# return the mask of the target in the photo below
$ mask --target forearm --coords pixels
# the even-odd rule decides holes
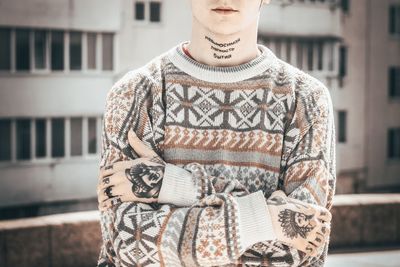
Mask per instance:
[[[216,177],[208,175],[203,167],[197,163],[191,163],[182,168],[171,164],[167,164],[166,171],[164,178],[165,180],[160,192],[161,202],[169,202],[181,206],[189,206],[199,199],[201,199],[208,195],[217,194],[222,192],[228,194],[236,195],[238,201],[244,198],[239,196],[249,195],[245,188],[235,179],[225,179],[222,177]],[[285,254],[285,257],[277,260],[279,266],[283,260],[291,258],[293,262],[300,263],[301,259],[307,255],[303,251],[297,250],[288,243],[280,243],[276,238],[272,244],[271,240],[265,239],[261,246],[268,250],[274,251],[274,247],[280,247],[277,251],[281,251],[277,255]],[[253,214],[244,216],[250,220],[254,220],[254,214],[258,214],[265,206],[258,204],[248,208],[243,200],[242,205],[244,212],[251,210]],[[247,257],[241,257],[241,261],[254,261],[258,263],[268,260],[265,255],[271,255],[271,261],[275,257],[271,253],[267,254],[261,254],[257,257],[253,256],[251,259]],[[284,210],[294,204],[300,204],[306,210],[310,207],[319,208],[314,205],[306,202],[297,201],[290,204],[280,203],[280,210]],[[270,213],[262,219],[266,225],[278,224],[279,217],[277,213],[274,214]],[[270,207],[275,204],[267,199],[267,203],[269,202]],[[309,236],[304,236],[304,238],[312,238]],[[304,241],[315,241],[310,239]],[[292,264],[286,266],[297,266]],[[323,246],[323,243],[318,245]],[[252,254],[257,255],[257,253]]]

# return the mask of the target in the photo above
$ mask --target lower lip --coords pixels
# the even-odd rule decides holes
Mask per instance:
[[[213,11],[218,13],[221,14],[227,15],[232,14],[238,12],[233,10],[228,10],[214,9]]]

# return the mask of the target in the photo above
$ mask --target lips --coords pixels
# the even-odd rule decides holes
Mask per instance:
[[[227,15],[236,13],[237,12],[239,11],[237,10],[235,10],[230,7],[218,7],[216,8],[211,10],[219,14]]]

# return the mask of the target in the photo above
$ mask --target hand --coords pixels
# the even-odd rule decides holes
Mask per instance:
[[[307,204],[299,200],[287,197],[283,191],[279,190],[280,191],[275,191],[267,201],[269,211],[273,220],[273,224],[278,240],[301,251],[302,251],[311,256],[317,256],[319,252],[323,249],[323,245],[330,234],[330,222],[332,217],[330,211],[318,205]]]
[[[140,140],[131,129],[128,133],[128,139],[130,145],[140,157],[134,160],[122,161],[116,162],[111,165],[105,166],[100,169],[99,180],[97,191],[99,206],[99,210],[103,211],[118,203],[129,201],[143,202],[146,203],[156,202],[158,197],[164,175],[165,163],[157,154]]]

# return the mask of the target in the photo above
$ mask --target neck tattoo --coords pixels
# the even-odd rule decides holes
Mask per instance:
[[[235,47],[231,47],[236,44],[240,41],[240,38],[239,38],[232,42],[226,43],[218,43],[216,42],[211,38],[207,36],[205,36],[206,41],[207,40],[211,43],[211,47],[210,48],[215,51],[213,54],[214,58],[219,59],[227,59],[232,57],[231,51],[232,53],[235,49]],[[218,53],[223,53],[221,54],[216,54]]]

